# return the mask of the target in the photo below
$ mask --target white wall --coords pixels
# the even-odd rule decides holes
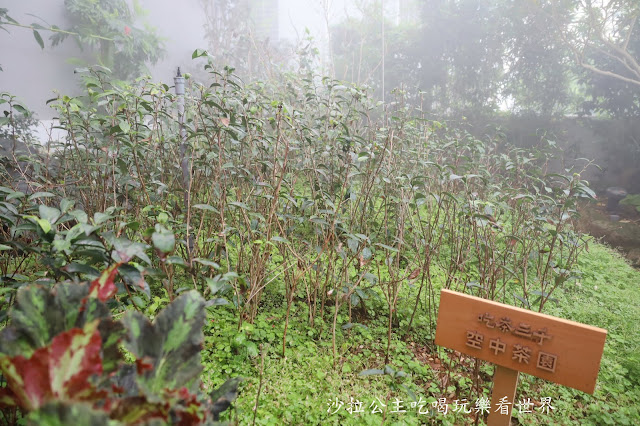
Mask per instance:
[[[68,38],[62,45],[52,48],[48,39],[51,33],[41,29],[40,33],[45,41],[45,49],[40,48],[30,29],[6,26],[10,33],[0,31],[0,64],[4,70],[0,75],[0,91],[14,94],[41,119],[46,120],[52,118],[56,113],[45,105],[47,100],[56,97],[56,92],[68,95],[76,95],[81,93],[78,76],[74,74],[74,69],[82,65],[77,62],[71,63],[69,58],[76,58],[89,64],[95,62],[95,58],[79,49],[72,38]],[[142,7],[148,11],[148,15],[142,19],[154,25],[165,40],[167,55],[150,70],[154,78],[171,85],[177,66],[190,67],[192,50],[206,47],[203,26],[204,22],[197,0],[172,1],[168,0],[138,0]],[[64,0],[26,0],[16,1],[0,0],[0,6],[9,9],[9,15],[20,23],[28,25],[38,21],[42,26],[55,25],[61,28],[69,27],[64,14]],[[46,19],[46,24],[27,14],[34,14]]]
[[[45,50],[40,48],[30,29],[6,26],[9,34],[0,30],[0,63],[4,71],[0,73],[0,91],[13,93],[28,107],[36,112],[40,118],[47,119],[53,117],[53,112],[45,104],[46,100],[56,97],[55,91],[67,94],[79,94],[77,78],[73,71],[78,66],[68,62],[66,58],[77,57],[88,59],[86,55],[70,40],[55,48],[51,48],[48,37],[52,34],[46,31],[39,31],[46,44]],[[64,0],[28,0],[14,1],[0,0],[0,7],[7,8],[9,15],[20,23],[28,25],[37,22],[44,26],[48,25],[27,14],[31,13],[47,19],[48,23],[63,28],[68,25],[64,17]]]

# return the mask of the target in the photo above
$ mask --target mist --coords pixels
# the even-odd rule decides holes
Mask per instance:
[[[640,190],[640,8],[638,0],[54,0],[0,0],[0,423],[5,424],[341,424],[465,424],[625,424],[639,424]]]
[[[368,88],[375,97],[388,105],[400,102],[417,107],[433,119],[448,118],[469,126],[479,136],[487,124],[509,128],[511,137],[526,145],[537,143],[524,129],[546,122],[545,127],[555,126],[549,119],[565,121],[563,143],[576,157],[598,158],[605,172],[592,171],[587,176],[606,187],[619,184],[638,192],[637,173],[627,171],[637,159],[633,145],[639,138],[632,119],[639,115],[639,70],[629,60],[638,54],[638,29],[628,21],[602,21],[612,29],[599,40],[580,37],[575,22],[586,17],[579,7],[557,11],[543,2],[537,7],[482,1],[346,0],[192,0],[181,2],[142,0],[121,2],[121,9],[95,14],[82,9],[82,2],[25,0],[2,3],[12,21],[3,18],[1,87],[28,106],[40,120],[50,120],[55,115],[45,102],[60,95],[78,95],[82,92],[80,71],[96,63],[111,69],[116,78],[133,79],[144,75],[171,86],[178,68],[200,81],[207,78],[203,68],[208,59],[218,70],[228,66],[245,82],[278,79],[281,73],[305,70]],[[634,155],[611,158],[603,152],[597,125],[583,130],[578,141],[571,120],[581,117],[592,121],[605,117],[616,120],[628,135],[611,142],[621,154],[629,147]],[[633,2],[617,2],[619,10],[633,17]],[[619,38],[624,44],[623,50],[607,52],[607,42],[614,46]],[[194,50],[207,53],[206,59],[191,60]],[[93,33],[91,25],[103,25]]]

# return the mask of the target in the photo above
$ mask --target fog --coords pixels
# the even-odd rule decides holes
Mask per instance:
[[[562,424],[638,424],[640,385],[639,275],[613,249],[640,269],[640,0],[0,0],[0,411],[3,424],[228,424],[422,424],[448,415],[446,424],[508,424],[512,412],[519,423]],[[520,395],[516,393],[519,373],[535,376],[523,378]]]
[[[55,32],[40,30],[46,48],[41,49],[29,28],[33,23],[46,27],[56,26],[63,29],[73,26],[65,9],[64,0],[29,0],[11,1],[5,0],[0,3],[0,8],[7,8],[9,16],[25,27],[5,25],[0,44],[2,71],[0,75],[0,89],[14,94],[44,119],[52,117],[52,113],[44,103],[58,93],[77,94],[79,90],[73,69],[94,63],[96,58],[86,46],[82,49],[70,37],[58,46],[52,47],[48,39]],[[148,26],[154,28],[162,39],[164,54],[155,64],[147,64],[150,75],[156,80],[171,83],[177,66],[191,71],[202,66],[192,64],[191,56],[194,49],[206,49],[218,55],[221,46],[211,46],[207,39],[206,29],[207,19],[205,12],[207,5],[213,10],[217,1],[189,0],[179,2],[164,0],[140,0],[128,2],[132,7],[136,4],[143,12],[136,23],[141,28]],[[248,18],[250,29],[255,30],[264,16],[276,16],[276,22],[266,22],[271,36],[276,35],[276,39],[269,42],[274,46],[286,45],[288,51],[293,51],[308,28],[325,61],[328,56],[328,24],[332,25],[349,14],[358,14],[358,6],[353,1],[341,0],[326,1],[305,0],[253,1],[237,6],[246,8],[240,15]],[[245,14],[252,9],[259,12],[249,17]],[[232,0],[217,3],[234,4]]]
[[[85,0],[2,0],[0,91],[11,93],[42,120],[50,120],[55,114],[45,102],[61,94],[78,95],[82,93],[78,69],[98,64],[111,69],[115,78],[131,80],[145,75],[171,86],[178,67],[199,81],[206,81],[205,59],[191,60],[194,50],[206,51],[215,70],[230,66],[243,81],[278,81],[282,72],[310,72],[365,87],[375,98],[384,102],[382,109],[403,103],[434,119],[451,119],[468,125],[481,134],[485,126],[509,125],[503,120],[537,117],[550,127],[550,120],[583,118],[629,120],[640,116],[640,26],[635,24],[640,6],[636,1],[622,0],[604,3],[567,2],[561,9],[549,1],[527,2],[460,0],[224,0],[100,0],[98,9]],[[562,130],[575,155],[602,156],[600,132],[585,131],[587,142],[573,143],[568,127]],[[630,149],[633,155],[622,155],[622,159],[636,159],[638,134],[630,127],[614,145],[620,144],[620,153]],[[535,139],[522,135],[523,143],[534,143]]]

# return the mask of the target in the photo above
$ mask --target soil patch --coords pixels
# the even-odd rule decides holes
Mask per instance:
[[[618,250],[636,267],[640,267],[640,217],[634,209],[621,209],[619,216],[619,220],[614,221],[606,210],[605,203],[583,205],[580,210],[581,217],[578,223],[578,229],[602,240],[612,247]]]

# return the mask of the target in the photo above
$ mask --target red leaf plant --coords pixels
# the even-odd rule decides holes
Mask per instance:
[[[106,392],[98,390],[90,380],[92,376],[102,374],[101,338],[98,328],[98,320],[85,325],[84,329],[74,328],[55,336],[50,345],[37,349],[28,360],[20,354],[14,357],[0,356],[0,370],[6,379],[8,386],[0,391],[0,406],[16,405],[29,411],[35,410],[51,401],[95,401],[106,397]]]
[[[120,262],[111,266],[104,271],[102,273],[98,278],[92,281],[89,291],[88,298],[97,298],[101,301],[104,302],[115,295],[117,291],[117,288],[114,283],[118,268],[125,262]]]

